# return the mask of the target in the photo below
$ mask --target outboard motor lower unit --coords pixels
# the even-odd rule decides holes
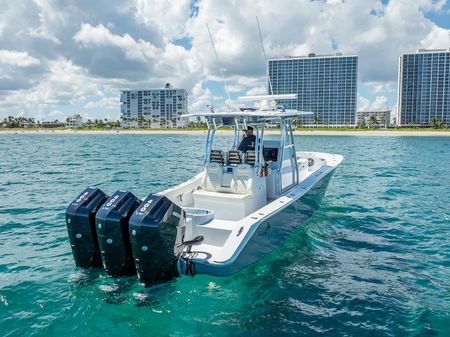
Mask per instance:
[[[131,275],[136,274],[129,235],[129,226],[128,221],[135,209],[139,206],[140,200],[130,192],[122,191],[119,190],[113,194],[103,205],[96,214],[96,229],[103,265],[107,273],[114,276]]]
[[[178,276],[176,265],[177,259],[183,248],[182,243],[185,227],[185,213],[183,209],[164,196],[160,195],[149,195],[139,206],[130,218],[130,238],[138,276],[140,282],[149,285],[166,281]]]
[[[76,266],[85,268],[92,267],[101,267],[102,265],[95,227],[95,218],[97,211],[109,197],[98,188],[87,188],[66,208],[66,222],[72,251]]]

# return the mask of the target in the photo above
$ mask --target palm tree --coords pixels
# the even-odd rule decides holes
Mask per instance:
[[[433,117],[431,120],[431,126],[434,128],[438,128],[438,122],[437,118]]]
[[[376,116],[370,116],[369,119],[369,125],[370,127],[374,127],[379,124],[377,119]]]
[[[295,120],[292,122],[293,128],[301,128],[303,125],[303,121],[301,120]]]
[[[319,115],[314,115],[313,118],[313,122],[316,126],[317,127],[320,122],[321,122],[319,117],[317,116]]]
[[[142,126],[144,119],[143,115],[138,115],[137,122],[138,120],[138,127],[142,127]]]
[[[365,128],[366,128],[366,123],[365,118],[361,118],[360,122],[358,123],[358,127],[362,129]]]
[[[439,119],[434,117],[433,119],[432,117],[431,123],[432,127],[436,129],[446,128],[446,124],[442,121]]]
[[[165,118],[160,118],[160,127],[163,128],[165,126],[166,122]]]

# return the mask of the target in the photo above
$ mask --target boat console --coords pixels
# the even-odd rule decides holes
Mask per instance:
[[[214,211],[216,218],[227,220],[237,220],[247,216],[281,195],[284,186],[292,185],[298,181],[298,175],[290,172],[297,171],[293,142],[289,142],[288,131],[281,130],[281,140],[264,140],[264,129],[265,123],[257,120],[247,122],[256,132],[256,143],[255,150],[249,150],[244,153],[236,149],[239,139],[240,120],[235,118],[233,147],[229,148],[213,148],[214,132],[208,132],[206,148],[207,152],[202,179],[200,184],[192,194],[194,208],[209,209]],[[215,131],[220,118],[216,118],[214,124],[210,124],[210,131]]]
[[[213,210],[217,218],[232,220],[236,220],[246,216],[266,204],[266,178],[258,175],[255,167],[249,164],[239,164],[235,166],[223,165],[214,162],[209,164],[205,167],[203,179],[197,191],[193,191],[194,207]]]

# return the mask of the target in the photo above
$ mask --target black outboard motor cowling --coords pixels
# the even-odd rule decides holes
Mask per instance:
[[[166,197],[161,195],[149,195],[139,206],[130,218],[130,238],[138,276],[140,282],[149,285],[164,282],[170,280],[175,277],[179,276],[176,265],[177,259],[183,248],[181,244],[183,239],[185,227],[185,212],[181,207],[175,204]]]
[[[123,191],[119,190],[113,194],[102,206],[98,211],[96,217],[96,227],[97,235],[103,266],[108,274],[116,276],[134,275],[136,273],[129,235],[129,226],[128,222],[131,215],[139,205],[140,200],[130,192]]]
[[[90,187],[85,189],[66,209],[66,221],[70,242],[75,263],[77,267],[101,267],[102,265],[95,227],[95,217],[97,211],[109,197],[99,189]]]

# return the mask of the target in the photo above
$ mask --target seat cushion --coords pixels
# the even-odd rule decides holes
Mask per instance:
[[[222,180],[223,170],[221,165],[217,163],[209,163],[206,167],[204,173],[204,178],[202,182],[202,185],[203,189],[210,191],[216,191],[220,188]]]

